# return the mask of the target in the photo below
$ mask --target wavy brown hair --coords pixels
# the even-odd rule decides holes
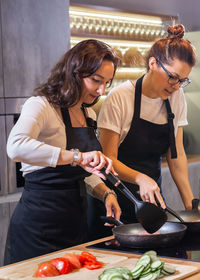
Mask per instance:
[[[90,76],[94,74],[102,64],[103,60],[107,60],[113,62],[114,66],[114,75],[117,68],[119,61],[119,59],[110,46],[103,42],[98,40],[92,39],[88,39],[80,42],[64,54],[64,55],[51,71],[49,76],[46,82],[40,85],[36,88],[34,92],[34,96],[45,96],[50,103],[56,106],[65,107],[70,107],[78,103],[80,99],[82,91],[82,79]]]
[[[185,29],[183,25],[179,24],[174,26],[169,26],[167,30],[168,34],[166,38],[159,39],[153,44],[146,57],[146,60],[147,70],[149,70],[148,62],[150,57],[154,57],[164,64],[166,64],[170,65],[172,62],[174,58],[176,58],[180,60],[185,62],[192,67],[195,65],[196,61],[196,55],[194,46],[193,46],[189,40],[183,38],[184,36]]]

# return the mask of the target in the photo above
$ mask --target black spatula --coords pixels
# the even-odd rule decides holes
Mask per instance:
[[[105,173],[106,168],[105,167],[101,169],[102,174],[114,185],[116,186],[117,184],[117,188],[135,205],[135,213],[138,221],[144,228],[147,232],[152,233],[153,233],[160,229],[162,225],[166,222],[167,218],[167,216],[164,210],[151,203],[147,202],[139,201],[130,191],[116,176],[111,173],[107,174]]]

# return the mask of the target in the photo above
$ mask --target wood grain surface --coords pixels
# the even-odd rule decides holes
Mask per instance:
[[[71,273],[54,277],[44,277],[48,280],[69,280],[73,280],[77,279],[86,280],[90,279],[97,280],[99,275],[103,272],[103,270],[108,268],[115,267],[119,267],[123,266],[132,269],[135,265],[138,259],[139,258],[127,258],[126,256],[122,256],[113,254],[106,254],[99,252],[92,252],[97,258],[97,259],[106,264],[103,268],[95,270],[89,270],[85,268],[82,268],[78,270],[75,270]],[[65,250],[67,251],[58,252],[53,254],[40,257],[23,262],[14,264],[0,269],[0,279],[7,280],[30,280],[43,279],[45,278],[34,278],[33,275],[37,268],[40,263],[48,261],[55,257],[62,257],[66,253],[74,253],[79,254],[82,252],[79,250]],[[164,280],[172,280],[183,279],[187,276],[191,275],[198,272],[198,268],[194,266],[185,265],[179,264],[173,264],[176,268],[176,274],[162,278]]]
[[[98,277],[105,268],[124,266],[132,269],[137,261],[142,255],[123,252],[111,251],[106,250],[88,249],[87,246],[92,245],[96,243],[108,241],[114,237],[110,236],[105,238],[83,244],[63,250],[52,253],[28,260],[14,264],[2,267],[0,267],[0,280],[34,280],[38,279],[57,280],[70,280],[68,279],[77,280],[79,279],[84,280],[93,280],[98,279]],[[73,272],[69,274],[53,277],[39,278],[34,278],[33,275],[39,263],[43,262],[48,261],[56,257],[60,257],[64,256],[64,254],[73,252],[75,253],[79,253],[84,250],[87,250],[96,256],[98,260],[104,262],[105,264],[104,268],[92,271],[85,268],[80,269]],[[168,280],[176,280],[180,279],[195,280],[200,280],[200,262],[194,262],[182,259],[159,257],[162,260],[175,266],[177,271],[175,274],[161,279]]]

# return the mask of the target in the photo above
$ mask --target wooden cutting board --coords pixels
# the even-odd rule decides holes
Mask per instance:
[[[90,279],[97,280],[99,275],[103,272],[104,269],[123,266],[132,269],[135,265],[138,259],[136,258],[128,258],[124,256],[100,253],[96,252],[90,252],[95,255],[99,261],[106,263],[106,264],[103,268],[95,270],[89,270],[85,268],[80,268],[82,269],[64,275],[53,277],[38,278],[34,278],[33,275],[36,270],[39,263],[44,262],[57,257],[61,257],[65,254],[62,250],[62,252],[54,254],[50,256],[45,256],[23,262],[0,268],[0,280],[34,280],[38,279],[55,280],[79,280],[77,279],[86,280]],[[170,276],[162,278],[164,280],[175,280],[182,279],[196,273],[200,270],[197,267],[188,265],[176,264],[171,264],[176,267],[176,273]],[[78,250],[68,250],[66,253],[73,253],[79,254],[82,252]]]
[[[81,276],[80,280],[85,279],[89,280],[90,275],[92,276],[93,275],[98,276],[101,272],[100,273],[95,270],[92,271],[85,268],[82,268],[69,274],[53,277],[37,278],[33,277],[34,273],[37,269],[38,265],[39,264],[43,262],[49,261],[54,258],[61,257],[62,257],[67,253],[72,253],[79,254],[83,251],[77,250],[65,250],[67,251],[62,250],[61,252],[51,254],[50,256],[47,255],[36,258],[22,262],[14,264],[0,268],[0,280],[20,280],[25,279],[29,280],[44,279],[56,280],[71,279],[79,279],[79,276]],[[102,271],[110,264],[114,264],[127,259],[127,257],[125,256],[116,255],[99,253],[95,252],[90,252],[95,255],[99,261],[105,263],[104,269]],[[96,278],[92,278],[90,279],[94,279]],[[81,278],[84,277],[86,278]]]

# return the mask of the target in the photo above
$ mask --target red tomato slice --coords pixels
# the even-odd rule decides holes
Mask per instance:
[[[56,258],[51,260],[50,262],[53,266],[57,267],[56,268],[60,273],[61,274],[66,274],[72,271],[73,269],[72,265],[71,264],[68,259],[64,258],[60,257],[62,258]]]
[[[70,253],[68,253],[63,256],[63,257],[69,260],[69,261],[72,265],[74,269],[79,269],[83,266],[82,265],[79,259],[79,256],[76,254]]]
[[[82,257],[83,261],[87,261],[90,262],[88,261],[92,262],[96,262],[97,261],[96,257],[92,254],[86,251],[83,251],[80,256]]]
[[[51,263],[47,262],[44,262],[39,265],[37,270],[36,271],[34,275],[36,277],[49,277],[56,276],[60,275],[59,271],[57,270],[55,266],[54,267]]]
[[[100,262],[93,263],[91,262],[86,262],[84,265],[84,267],[90,270],[98,269],[102,267],[103,267],[104,264]]]

